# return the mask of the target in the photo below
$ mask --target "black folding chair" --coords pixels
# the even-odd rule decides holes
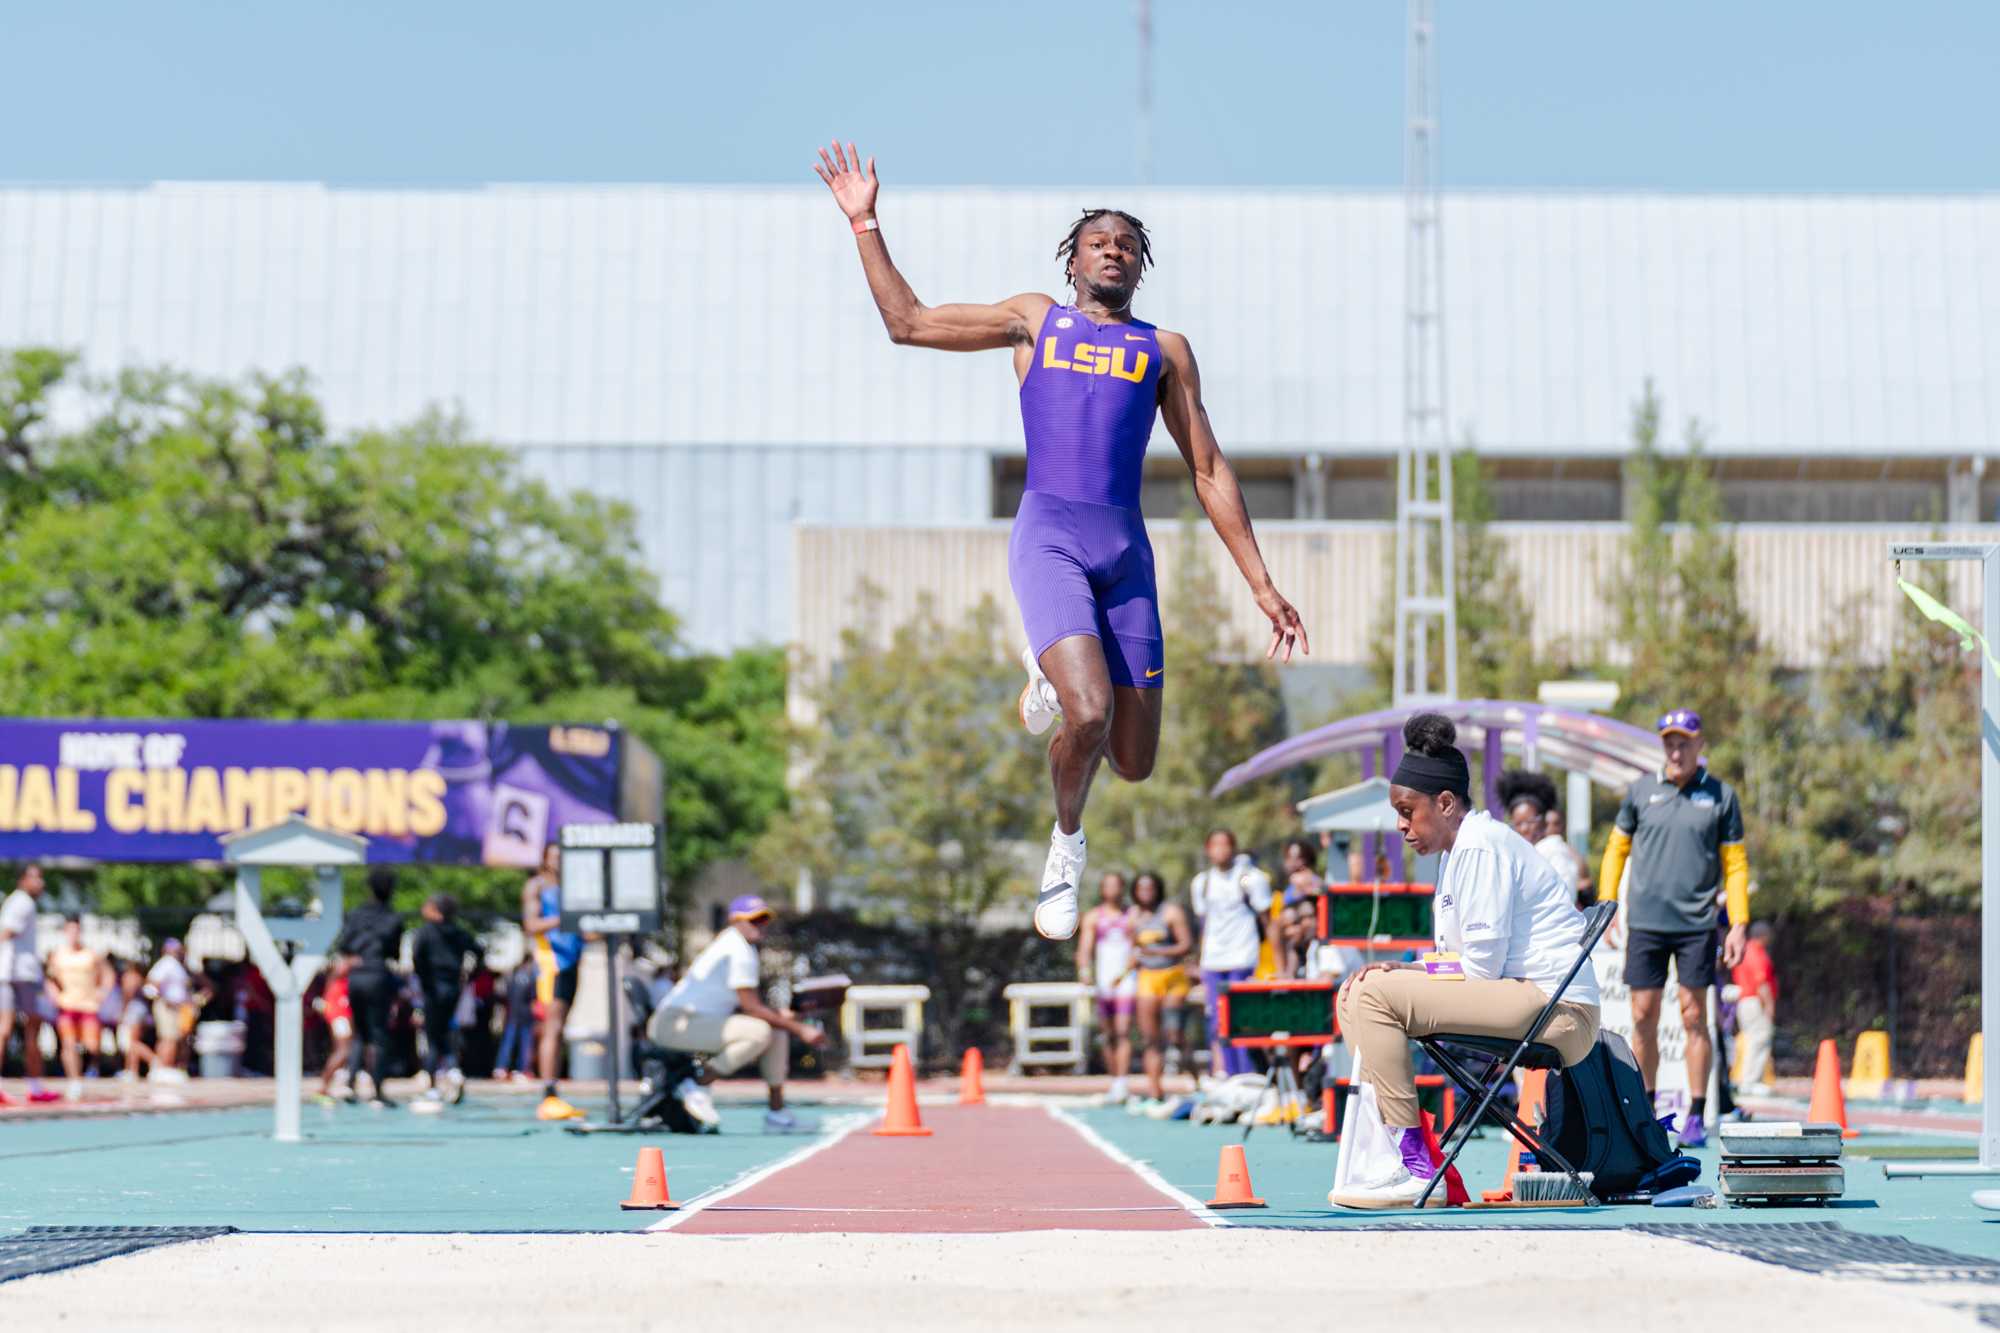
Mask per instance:
[[[1441,1135],[1442,1163],[1415,1206],[1422,1209],[1495,1101],[1498,1092],[1518,1068],[1553,1071],[1563,1068],[1563,1058],[1555,1048],[1535,1040],[1616,916],[1618,903],[1610,901],[1595,904],[1584,912],[1585,927],[1577,959],[1525,1035],[1519,1039],[1468,1034],[1440,1033],[1418,1039],[1419,1046],[1462,1091],[1460,1110]],[[1557,1164],[1588,1198],[1594,1196],[1573,1167],[1537,1131],[1503,1106],[1497,1112],[1504,1126],[1522,1146],[1534,1151],[1539,1159]],[[1484,1078],[1473,1072],[1446,1048],[1474,1053],[1492,1062]]]

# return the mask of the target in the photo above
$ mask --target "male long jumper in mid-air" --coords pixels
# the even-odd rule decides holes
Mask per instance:
[[[1195,494],[1272,626],[1268,657],[1310,649],[1298,612],[1278,593],[1260,553],[1237,478],[1220,451],[1205,410],[1195,358],[1186,337],[1134,318],[1131,303],[1151,258],[1149,236],[1138,219],[1118,210],[1086,209],[1056,249],[1075,300],[1065,305],[1042,293],[1022,293],[995,304],[923,305],[891,261],[876,217],[876,164],[836,141],[814,167],[851,223],[870,290],[893,342],[950,351],[1012,350],[1026,438],[1027,486],[1011,531],[1008,568],[1028,640],[1020,713],[1029,732],[1039,735],[1060,717],[1049,751],[1057,814],[1033,921],[1043,936],[1063,940],[1075,934],[1086,849],[1080,818],[1100,758],[1125,781],[1143,781],[1153,769],[1160,733],[1164,659],[1152,551],[1139,508],[1143,463],[1157,410],[1192,473]]]

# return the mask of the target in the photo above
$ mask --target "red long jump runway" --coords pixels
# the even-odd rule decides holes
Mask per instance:
[[[922,1110],[931,1138],[874,1137],[872,1122],[829,1147],[685,1219],[673,1231],[708,1235],[819,1232],[906,1233],[968,1233],[1063,1229],[1159,1231],[1198,1228],[1205,1224],[1175,1200],[1093,1145],[1076,1129],[1039,1108],[927,1106]]]

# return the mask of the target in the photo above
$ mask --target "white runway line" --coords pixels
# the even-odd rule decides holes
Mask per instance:
[[[904,1208],[788,1205],[738,1205],[724,1203],[707,1205],[725,1213],[821,1213],[844,1214],[920,1214],[950,1211],[926,1207]],[[1180,1212],[1183,1208],[1174,1204],[1157,1205],[1078,1207],[1050,1207],[1031,1205],[1015,1207],[983,1205],[981,1212],[1016,1212],[1034,1214],[1083,1214]]]
[[[1128,1154],[1111,1143],[1063,1107],[1051,1103],[1046,1106],[1047,1113],[1079,1134],[1096,1149],[1132,1171],[1148,1184],[1210,1227],[1225,1227],[1227,1222],[1199,1200],[1175,1187],[1147,1163]]]
[[[697,1196],[672,1213],[642,1230],[648,1233],[670,1231],[698,1213],[746,1190],[775,1174],[832,1147],[857,1129],[877,1118],[873,1112],[858,1112],[829,1123],[824,1133],[815,1141],[775,1161],[747,1171],[722,1187]]]

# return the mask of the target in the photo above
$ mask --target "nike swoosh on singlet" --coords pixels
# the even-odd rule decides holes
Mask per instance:
[[[1126,341],[1145,341],[1144,335],[1136,335],[1128,333],[1123,335]]]

